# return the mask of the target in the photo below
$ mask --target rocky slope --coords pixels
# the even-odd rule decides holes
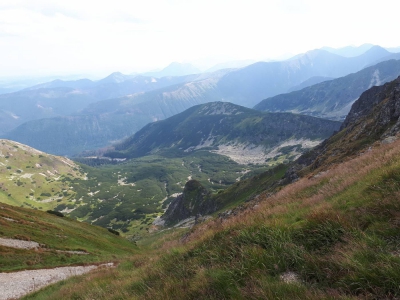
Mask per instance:
[[[400,130],[400,76],[398,78],[381,86],[373,87],[363,93],[358,100],[354,103],[339,132],[335,134],[308,153],[300,157],[297,161],[297,166],[294,168],[298,170],[306,166],[299,174],[305,174],[313,170],[327,169],[331,165],[339,162],[366,149],[376,142],[385,143],[390,143],[397,139],[397,135]]]
[[[178,196],[171,202],[162,218],[165,222],[166,227],[176,223],[193,216],[197,216],[209,214],[217,210],[218,207],[211,197],[211,193],[203,186],[196,180],[190,180],[186,182],[186,183],[182,193]]]
[[[201,149],[227,156],[240,163],[264,163],[268,160],[276,160],[280,157],[285,156],[293,158],[306,149],[314,146],[339,128],[339,122],[330,121],[311,117],[291,114],[279,114],[263,113],[226,102],[215,102],[193,107],[182,113],[165,120],[149,124],[134,135],[115,147],[115,151],[109,152],[103,155],[115,158],[129,158],[158,153],[162,155],[168,152],[180,156]]]
[[[400,60],[389,60],[367,68],[356,73],[310,86],[301,90],[265,99],[255,106],[254,108],[258,110],[274,112],[291,112],[309,115],[336,120],[343,120],[346,116],[355,100],[357,100],[363,91],[375,85],[380,85],[392,80],[400,75]]]

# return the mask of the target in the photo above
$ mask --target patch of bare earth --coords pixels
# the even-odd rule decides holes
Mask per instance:
[[[53,283],[66,279],[73,276],[81,275],[101,267],[109,267],[113,266],[112,262],[107,264],[86,266],[64,267],[60,267],[52,269],[29,270],[10,273],[0,273],[0,300],[6,300],[19,298]]]

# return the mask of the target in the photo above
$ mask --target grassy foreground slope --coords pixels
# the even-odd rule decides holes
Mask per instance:
[[[93,299],[272,299],[276,298],[315,299],[370,299],[395,298],[400,296],[400,225],[399,218],[400,204],[398,200],[400,176],[400,140],[391,144],[376,146],[369,151],[351,160],[333,167],[326,172],[303,178],[272,195],[260,194],[261,201],[230,218],[213,220],[198,225],[185,238],[164,243],[158,254],[156,250],[145,257],[139,256],[126,262],[116,270],[108,271],[91,278],[89,283],[75,281],[49,288],[27,299]]]
[[[124,257],[131,255],[137,251],[137,247],[127,240],[114,234],[110,233],[107,229],[72,220],[68,218],[56,216],[42,211],[12,206],[0,202],[0,238],[35,242],[41,245],[35,249],[19,249],[0,245],[0,272],[27,269],[35,269],[59,266],[105,262],[103,261],[117,261]]]

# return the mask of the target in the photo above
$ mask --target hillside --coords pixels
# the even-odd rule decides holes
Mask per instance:
[[[290,112],[304,114],[324,118],[338,120],[343,120],[346,116],[355,100],[357,100],[361,93],[372,86],[379,85],[392,80],[400,75],[400,60],[389,60],[367,68],[355,73],[339,78],[324,82],[305,88],[301,90],[268,98],[262,101],[253,108],[259,110],[273,112]]]
[[[0,202],[0,272],[7,272],[26,269],[37,269],[71,265],[78,265],[108,261],[113,261],[131,255],[138,250],[134,244],[123,238],[111,233],[106,229],[75,221],[65,217],[61,217],[42,211],[12,206]],[[21,248],[17,248],[18,243],[22,244]]]
[[[39,207],[44,210],[51,209],[61,204],[67,204],[67,198],[77,194],[73,189],[71,180],[66,179],[67,176],[75,179],[86,180],[85,176],[80,167],[70,160],[63,157],[58,157],[44,153],[28,146],[15,142],[7,140],[0,140],[0,202],[6,203],[17,206]]]
[[[79,290],[80,296],[86,298],[106,298],[111,298],[154,299],[175,299],[185,295],[186,299],[393,299],[400,298],[399,213],[398,188],[400,180],[400,141],[396,139],[398,133],[400,78],[381,87],[374,87],[364,93],[354,105],[340,132],[327,141],[328,145],[335,146],[330,150],[323,146],[319,155],[326,155],[317,169],[308,170],[307,175],[286,186],[275,189],[266,189],[245,205],[198,224],[183,235],[159,233],[153,237],[161,240],[158,250],[149,251],[148,259],[135,258],[115,272],[106,271],[101,276],[91,279],[90,284],[83,282],[69,282],[55,289],[48,289],[33,296],[49,299],[59,299],[61,295],[72,298],[76,295],[75,290]],[[192,183],[187,189],[189,200],[201,194],[206,195],[196,183]],[[101,282],[108,282],[107,286],[102,286]]]
[[[195,106],[181,113],[162,121],[151,123],[132,136],[116,146],[115,151],[104,154],[105,156],[123,158],[129,158],[142,156],[150,154],[162,154],[168,152],[173,152],[175,156],[180,156],[186,153],[201,149],[227,156],[239,163],[243,164],[282,160],[286,156],[291,159],[306,149],[313,147],[339,128],[339,123],[310,117],[290,114],[277,114],[263,113],[226,102],[214,102],[206,104]]]

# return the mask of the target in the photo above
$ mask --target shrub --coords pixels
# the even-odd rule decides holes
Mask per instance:
[[[107,228],[109,232],[119,236],[121,234],[119,232],[111,228]]]
[[[48,210],[47,209],[47,213],[55,215],[59,217],[64,217],[64,214],[58,211]]]

